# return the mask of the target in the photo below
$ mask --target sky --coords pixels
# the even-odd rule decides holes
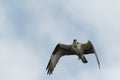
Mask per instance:
[[[120,1],[118,0],[62,0],[0,0],[0,80],[120,80],[120,75],[119,77],[120,71],[120,49],[119,51],[120,45],[120,21]],[[46,68],[51,55],[55,47],[58,43],[71,44],[73,39],[77,39],[80,43],[86,43],[89,39],[93,43],[99,58],[101,65],[101,69],[99,70],[94,54],[86,55],[87,61],[88,59],[88,64],[84,64],[79,60],[78,60],[77,56],[65,56],[61,58],[54,71],[51,76],[47,75]]]

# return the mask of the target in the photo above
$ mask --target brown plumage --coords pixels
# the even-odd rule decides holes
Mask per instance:
[[[81,57],[82,56],[78,54],[73,48],[73,45],[75,44],[68,45],[64,44],[60,44],[60,43],[56,45],[56,46],[52,54],[46,69],[47,70],[47,74],[49,74],[49,75],[53,73],[51,72],[53,72],[56,65],[61,57],[67,55],[76,55],[80,58],[83,63],[87,63],[88,62],[84,55],[89,54],[93,54],[94,53],[96,57],[98,63],[99,69],[100,67],[100,63],[98,57],[94,48],[91,42],[89,41],[86,43],[81,45],[82,50],[83,52],[82,51],[83,56]],[[76,43],[79,44],[79,42]],[[73,42],[75,41],[74,39]]]

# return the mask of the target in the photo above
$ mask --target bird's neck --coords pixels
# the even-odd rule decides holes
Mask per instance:
[[[77,43],[75,42],[73,42],[73,48],[77,48]]]

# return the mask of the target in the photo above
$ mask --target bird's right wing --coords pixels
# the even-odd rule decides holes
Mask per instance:
[[[98,56],[93,45],[91,41],[89,41],[85,44],[83,44],[84,52],[82,53],[87,54],[95,54],[95,56],[100,70],[100,62],[98,58]]]
[[[71,46],[71,45],[58,44],[55,48],[52,54],[46,69],[47,70],[47,74],[49,74],[49,75],[53,73],[51,72],[53,72],[56,65],[61,57],[65,55],[74,55],[75,53],[75,52],[70,50]]]

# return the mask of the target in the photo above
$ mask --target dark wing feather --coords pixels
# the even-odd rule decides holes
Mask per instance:
[[[46,69],[47,70],[47,74],[49,74],[49,75],[53,73],[51,72],[53,72],[56,65],[61,57],[65,55],[72,55],[77,54],[75,52],[71,50],[71,45],[58,44],[55,48],[52,54]]]
[[[83,44],[83,50],[84,48],[83,54],[93,54],[94,53],[96,57],[96,59],[100,70],[100,62],[98,58],[98,56],[96,52],[94,47],[90,41],[89,41],[85,44]]]
[[[95,52],[95,50],[91,42],[89,40],[86,44],[82,44],[84,45],[82,46],[84,50],[84,52],[82,53],[87,54],[91,54]]]

